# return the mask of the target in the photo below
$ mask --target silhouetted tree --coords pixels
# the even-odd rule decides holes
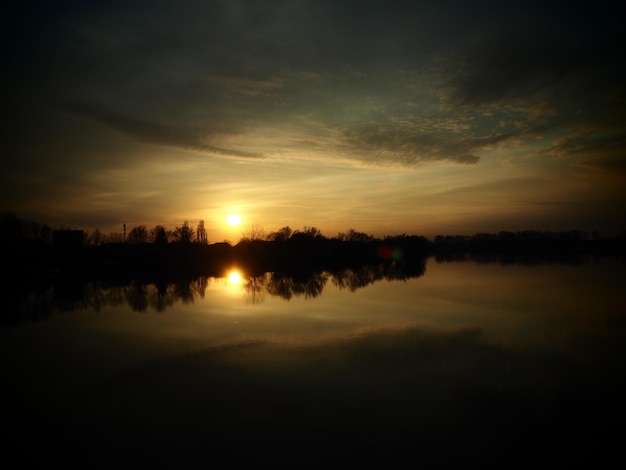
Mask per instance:
[[[140,244],[148,242],[148,232],[144,224],[133,228],[132,228],[128,234],[127,238],[127,242],[131,244]]]
[[[106,243],[123,243],[124,241],[123,234],[115,232],[110,232],[105,238],[103,242]]]
[[[302,239],[314,240],[318,240],[324,238],[321,232],[318,228],[314,227],[304,226],[302,231],[298,230],[294,231],[291,237],[293,239],[297,239],[304,240]]]
[[[337,237],[339,241],[363,243],[375,240],[373,236],[362,232],[354,230],[356,229],[350,228],[347,233],[339,233]]]
[[[175,229],[173,235],[175,241],[182,243],[192,243],[194,236],[194,230],[189,226],[188,221],[185,220],[182,226]]]
[[[197,242],[203,244],[207,244],[208,242],[206,231],[204,225],[204,221],[200,220],[197,227],[196,232],[196,236]]]
[[[288,226],[286,226],[279,229],[279,230],[275,232],[271,232],[267,237],[268,240],[275,241],[285,241],[290,238],[292,234],[292,229]]]
[[[0,215],[0,238],[4,244],[11,241],[24,240],[36,240],[48,243],[52,243],[52,229],[49,225],[34,221],[24,220],[20,218],[13,212],[4,210]]]
[[[248,241],[265,240],[267,236],[264,229],[257,225],[251,225],[242,231],[241,241],[250,242]]]
[[[99,229],[95,229],[93,232],[89,233],[86,234],[85,244],[87,245],[94,246],[100,246],[103,242],[105,237],[104,236],[100,231]]]
[[[162,225],[157,225],[150,230],[149,237],[149,241],[150,241],[156,244],[164,244],[168,243],[168,235],[165,229]]]

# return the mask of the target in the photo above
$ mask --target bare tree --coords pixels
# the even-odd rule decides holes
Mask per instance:
[[[200,220],[197,227],[196,232],[196,238],[197,242],[203,244],[207,244],[208,242],[206,231],[204,225],[204,221]]]
[[[266,233],[264,229],[257,225],[251,225],[242,231],[241,241],[246,241],[265,240],[267,237]]]

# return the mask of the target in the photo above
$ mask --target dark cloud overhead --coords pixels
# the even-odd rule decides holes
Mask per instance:
[[[493,37],[483,43],[475,45],[453,64],[455,70],[450,71],[451,78],[449,83],[452,89],[452,98],[464,103],[479,104],[519,99],[526,99],[538,95],[555,99],[563,89],[568,92],[574,91],[594,95],[600,92],[598,86],[609,87],[621,84],[626,73],[626,69],[621,56],[626,50],[609,40],[589,42],[577,37],[573,43],[570,38],[557,40],[552,35],[524,36]]]

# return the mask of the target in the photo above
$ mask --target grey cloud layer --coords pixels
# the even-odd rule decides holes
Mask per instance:
[[[369,161],[389,161],[408,165],[431,161],[445,161],[464,164],[473,164],[478,162],[480,157],[474,154],[475,150],[491,143],[495,143],[503,138],[499,136],[494,138],[467,138],[459,140],[453,140],[448,136],[441,136],[399,129],[388,129],[372,126],[344,129],[342,135],[351,152],[358,158]]]
[[[588,30],[581,30],[579,35],[555,38],[555,34],[526,37],[512,35],[495,38],[489,42],[478,44],[454,62],[449,69],[449,79],[445,86],[449,102],[453,105],[474,109],[478,113],[485,109],[500,116],[503,122],[515,123],[520,137],[536,137],[556,135],[556,140],[529,154],[533,156],[585,157],[599,167],[615,167],[618,160],[626,158],[623,152],[616,152],[616,142],[623,143],[626,120],[626,63],[622,60],[626,52],[623,35],[619,36],[609,28],[604,32],[592,36]]]
[[[16,92],[16,108],[21,100],[34,100],[46,106],[60,106],[64,103],[107,103],[103,106],[74,105],[74,111],[143,142],[236,157],[256,157],[265,152],[222,145],[223,135],[246,128],[254,138],[255,129],[274,124],[295,124],[299,117],[310,118],[336,131],[336,145],[330,152],[345,151],[352,158],[373,162],[391,161],[411,165],[434,161],[446,161],[465,164],[478,162],[485,148],[516,138],[530,139],[542,132],[579,132],[592,127],[596,136],[587,140],[593,162],[620,160],[621,155],[603,153],[624,121],[624,43],[617,5],[586,11],[561,7],[551,2],[382,2],[307,0],[266,2],[231,0],[176,3],[144,1],[76,6],[71,2],[31,4],[30,9],[14,6],[4,32],[10,43],[4,87]],[[410,81],[416,76],[429,81],[428,86]],[[554,142],[542,151],[549,156]],[[618,96],[610,104],[606,95]]]
[[[211,140],[218,140],[220,134],[229,134],[230,132],[222,130],[215,130],[208,126],[192,128],[178,126],[145,120],[127,116],[99,107],[81,104],[74,104],[68,108],[84,116],[95,120],[113,128],[129,136],[144,142],[223,155],[242,157],[261,157],[261,154],[212,145]]]

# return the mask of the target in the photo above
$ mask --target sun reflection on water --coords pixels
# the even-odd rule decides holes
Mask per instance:
[[[228,273],[228,280],[231,285],[240,285],[242,282],[242,276],[240,272],[236,270],[233,270]]]

